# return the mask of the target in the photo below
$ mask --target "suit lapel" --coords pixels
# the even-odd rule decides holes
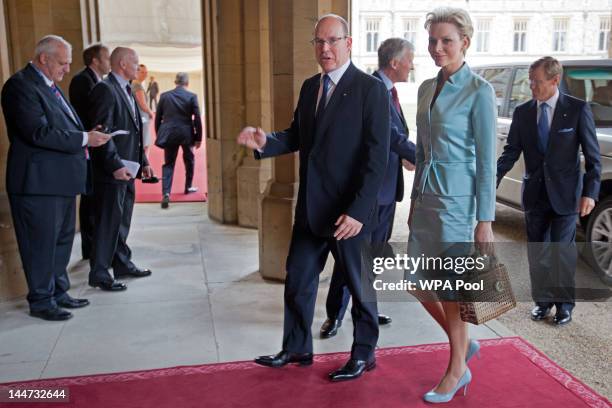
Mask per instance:
[[[60,101],[56,101],[62,106],[62,110],[67,117],[78,126],[82,129],[84,128],[77,114],[65,96],[62,91],[58,86],[57,88],[58,90],[62,96],[62,97],[66,103],[66,105],[62,104]],[[65,106],[67,106],[70,110],[72,114],[73,115],[67,114],[69,113],[65,111]],[[55,95],[53,95],[56,100]],[[53,94],[52,90],[51,93]]]
[[[556,135],[559,129],[562,128],[562,119],[566,113],[567,106],[566,99],[562,93],[559,93],[559,97],[555,108],[555,112],[553,116],[550,128],[548,141],[547,148],[547,152],[551,148],[551,144],[555,135]]]
[[[116,90],[119,94],[129,114],[129,116],[137,129],[139,129],[139,125],[136,123],[136,119],[134,113],[135,113],[137,117],[137,108],[134,100],[134,112],[130,102],[125,92],[114,75],[109,74],[109,78],[111,83],[115,86]]]
[[[320,119],[316,124],[316,128],[317,140],[319,135],[324,133],[331,123],[335,114],[335,112],[342,103],[345,98],[350,97],[350,86],[357,69],[351,62],[342,76],[339,82],[336,86],[330,99]]]

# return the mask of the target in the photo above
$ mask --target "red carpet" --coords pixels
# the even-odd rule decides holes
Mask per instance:
[[[198,192],[186,195],[184,194],[185,174],[185,170],[182,155],[182,149],[179,150],[175,166],[171,198],[171,202],[194,202],[207,200],[206,147],[204,138],[201,148],[194,151],[195,155],[195,164],[193,186],[199,188]],[[162,166],[164,162],[164,154],[163,150],[154,145],[155,135],[154,129],[152,126],[152,142],[148,152],[148,159],[154,170],[155,174],[161,181],[156,184],[144,184],[137,180],[136,183],[136,202],[146,203],[147,202],[160,202],[162,198],[161,188]]]
[[[378,367],[358,380],[341,383],[330,383],[326,377],[328,372],[342,364],[347,356],[346,352],[316,356],[315,364],[309,367],[294,366],[277,369],[261,367],[249,362],[239,362],[180,367],[147,371],[89,376],[15,383],[9,385],[28,387],[69,387],[70,403],[20,403],[0,404],[0,407],[68,407],[101,408],[169,407],[174,408],[203,407],[209,408],[230,407],[335,407],[340,408],[385,407],[431,407],[420,399],[436,382],[445,368],[448,355],[448,346],[444,344],[427,345],[382,349],[377,351]],[[535,407],[539,408],[610,407],[610,402],[579,381],[520,338],[503,338],[482,341],[482,359],[476,359],[470,364],[474,378],[468,389],[468,396],[459,395],[448,405],[453,407],[504,408]],[[0,386],[0,394],[6,394],[7,383]]]

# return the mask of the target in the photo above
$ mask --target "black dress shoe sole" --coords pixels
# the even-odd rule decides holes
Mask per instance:
[[[30,316],[42,319],[48,321],[65,321],[70,319],[74,316],[71,313],[60,316],[56,315],[54,316],[36,312],[30,312]]]
[[[69,303],[57,302],[57,305],[60,307],[68,309],[76,309],[85,307],[91,304],[89,303],[91,302],[87,301],[85,302],[73,303]]]
[[[90,281],[89,286],[95,288],[99,288],[104,291],[113,292],[115,292],[127,290],[127,286],[112,288],[104,285],[100,283],[91,283]]]
[[[150,272],[148,273],[144,273],[142,274],[138,273],[132,274],[134,273],[114,273],[114,277],[117,279],[126,278],[141,278],[150,276],[153,274]]]
[[[570,317],[559,320],[555,319],[553,319],[553,321],[554,325],[558,326],[562,326],[567,324],[571,322],[572,320],[572,318]]]
[[[254,361],[256,364],[272,368],[280,368],[286,366],[284,365],[292,364],[300,366],[309,366],[313,364],[313,359],[308,360],[296,361],[292,361],[280,364],[276,363],[272,363],[271,361],[256,359]]]
[[[325,339],[327,339],[333,337],[337,335],[338,330],[337,329],[329,332],[321,332],[320,334],[320,338]]]

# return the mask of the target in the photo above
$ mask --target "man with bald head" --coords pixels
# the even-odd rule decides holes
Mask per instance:
[[[89,285],[107,291],[121,291],[127,289],[127,285],[115,279],[126,277],[145,277],[151,274],[150,269],[139,269],[131,260],[131,251],[127,243],[135,197],[135,186],[134,179],[138,177],[148,178],[153,176],[153,172],[144,153],[141,116],[137,103],[131,93],[130,81],[136,78],[138,66],[138,56],[132,48],[116,47],[111,54],[111,71],[105,79],[97,83],[89,95],[89,122],[94,126],[98,126],[111,132],[122,130],[128,133],[115,136],[108,144],[94,150],[92,155],[94,174],[94,194],[96,205],[96,217],[93,249],[90,261]],[[139,167],[137,173],[129,169],[127,162],[137,163]],[[108,272],[112,266],[114,277]]]
[[[2,89],[1,102],[7,127],[10,145],[7,158],[6,183],[13,221],[21,258],[29,289],[28,298],[31,316],[53,321],[66,320],[73,316],[65,308],[80,308],[90,304],[86,299],[74,299],[67,293],[70,284],[66,268],[69,262],[75,230],[75,215],[76,195],[86,192],[90,165],[88,148],[102,145],[110,141],[110,136],[96,131],[86,132],[77,114],[57,85],[70,70],[72,46],[62,38],[53,34],[44,37],[37,43],[33,60],[9,79]]]
[[[299,151],[300,182],[290,249],[286,264],[284,330],[282,349],[278,354],[256,358],[256,363],[272,367],[280,367],[290,363],[309,365],[313,362],[312,325],[319,277],[330,251],[353,299],[352,315],[354,324],[354,338],[350,358],[344,366],[329,374],[332,381],[352,380],[375,367],[375,349],[379,331],[377,318],[376,295],[372,285],[372,269],[366,266],[362,271],[362,249],[368,245],[377,222],[377,194],[383,182],[389,149],[389,97],[383,82],[357,69],[350,61],[351,39],[346,21],[338,15],[325,15],[318,20],[312,42],[316,58],[323,72],[308,79],[303,83],[292,123],[287,130],[265,134],[261,128],[245,127],[238,136],[238,143],[254,149],[256,158],[265,158]]]

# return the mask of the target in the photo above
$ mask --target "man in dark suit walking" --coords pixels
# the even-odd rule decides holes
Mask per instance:
[[[414,52],[414,46],[407,40],[400,38],[389,38],[382,43],[378,50],[378,61],[379,69],[373,75],[382,81],[388,90],[391,101],[390,108],[390,146],[389,157],[382,187],[378,194],[378,225],[372,232],[372,245],[380,250],[390,239],[393,225],[396,202],[403,200],[404,184],[402,160],[406,160],[409,166],[414,170],[415,158],[415,145],[408,140],[408,128],[400,105],[395,83],[408,81],[408,77],[413,66]],[[342,322],[350,297],[348,289],[337,266],[335,265],[331,280],[326,303],[327,320],[323,323],[320,332],[322,338],[327,338],[335,336]],[[391,323],[391,317],[378,313],[378,321],[380,325]]]
[[[313,42],[316,58],[323,72],[308,79],[303,83],[291,127],[283,131],[266,134],[259,128],[247,127],[238,135],[238,143],[257,150],[256,158],[264,158],[299,151],[300,167],[300,182],[292,237],[286,266],[284,328],[282,350],[276,355],[259,357],[255,361],[260,365],[279,367],[291,363],[312,364],[313,352],[311,327],[313,318],[319,275],[330,252],[340,267],[353,299],[352,315],[355,328],[351,357],[344,366],[329,374],[332,381],[350,380],[375,367],[375,348],[379,334],[377,317],[376,294],[372,285],[373,280],[372,269],[366,265],[362,271],[362,251],[370,242],[370,235],[377,222],[377,194],[382,184],[389,150],[389,96],[384,84],[375,78],[357,69],[350,61],[351,39],[346,21],[338,15],[325,15],[317,21]]]
[[[517,107],[514,112],[506,146],[497,163],[497,179],[498,185],[523,152],[525,164],[525,173],[523,180],[522,204],[525,211],[532,295],[536,305],[531,314],[531,318],[536,321],[545,319],[555,304],[556,312],[553,322],[559,326],[570,322],[574,305],[575,272],[577,259],[575,241],[577,214],[584,217],[592,211],[599,194],[601,170],[599,148],[592,113],[588,104],[584,101],[559,92],[558,88],[562,73],[562,65],[553,57],[543,57],[530,65],[529,76],[533,99]],[[580,166],[580,148],[584,156],[586,171],[582,176]]]
[[[96,226],[93,252],[90,264],[89,285],[107,291],[123,291],[128,287],[115,279],[124,277],[145,277],[151,274],[150,270],[137,268],[131,260],[131,251],[127,243],[135,197],[135,187],[134,178],[142,176],[148,178],[154,175],[143,150],[142,127],[140,112],[131,93],[131,87],[129,81],[135,79],[138,67],[138,56],[134,50],[123,47],[116,47],[111,54],[111,73],[103,80],[97,83],[90,94],[90,109],[88,117],[91,124],[114,132],[120,130],[128,133],[115,136],[108,144],[93,151],[94,189],[96,204]],[[108,272],[112,265],[115,280]],[[139,167],[136,171],[132,166]]]
[[[94,44],[83,50],[83,60],[86,67],[75,75],[71,81],[69,89],[69,93],[70,101],[77,113],[80,119],[86,128],[91,128],[88,123],[89,94],[97,82],[110,72],[110,56],[108,48],[101,44]],[[92,192],[81,194],[79,209],[79,219],[81,234],[81,246],[83,259],[90,259],[95,221],[95,210],[94,206],[95,202]]]
[[[72,46],[61,37],[50,35],[41,39],[37,44],[33,60],[8,80],[2,90],[1,101],[10,143],[8,154],[6,176],[7,191],[20,254],[29,289],[27,297],[31,315],[47,320],[57,321],[70,319],[73,315],[62,308],[79,308],[89,305],[88,299],[74,299],[68,293],[70,282],[66,268],[69,262],[75,230],[75,207],[76,195],[86,192],[89,166],[87,146],[99,146],[109,141],[110,136],[96,131],[86,132],[78,116],[57,85],[70,69]]]
[[[156,145],[164,149],[164,157],[162,188],[163,198],[161,204],[161,208],[168,208],[169,203],[175,164],[179,147],[182,148],[186,174],[184,193],[187,194],[197,192],[198,188],[192,186],[195,159],[193,151],[193,147],[200,149],[202,138],[202,126],[197,95],[187,90],[189,79],[187,72],[178,72],[175,80],[176,88],[161,95],[155,118],[155,128],[157,135]]]
[[[151,76],[150,78],[149,85],[148,85],[146,93],[148,94],[149,98],[149,108],[154,111],[158,110],[157,109],[158,102],[159,86],[157,82],[156,80],[155,82],[155,77]]]

